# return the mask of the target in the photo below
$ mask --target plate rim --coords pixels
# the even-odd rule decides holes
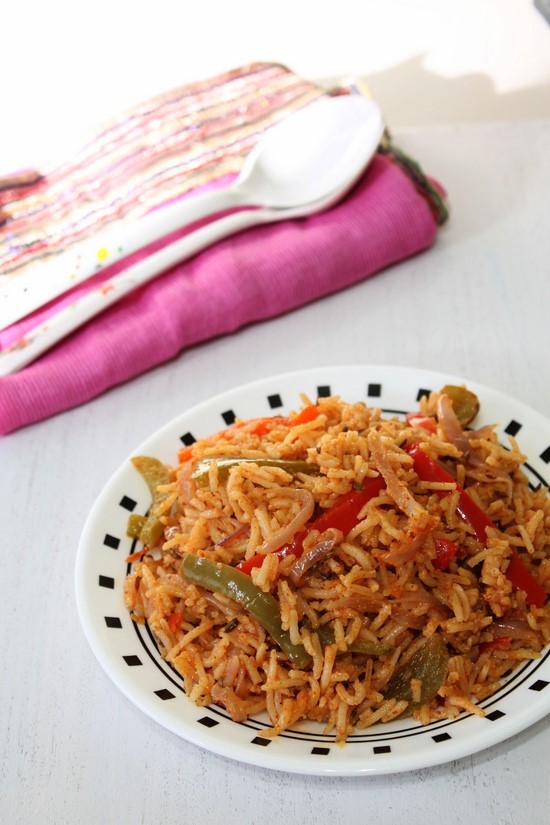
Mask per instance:
[[[129,459],[145,450],[149,444],[166,439],[187,419],[200,416],[202,412],[220,406],[224,401],[274,385],[295,383],[306,377],[309,383],[315,378],[336,375],[358,381],[360,376],[383,373],[386,378],[400,376],[436,382],[466,384],[479,394],[488,393],[500,404],[510,404],[547,428],[550,436],[550,420],[524,402],[490,386],[450,373],[427,369],[389,364],[345,364],[311,367],[272,375],[229,388],[183,410],[140,442],[110,476],[101,489],[84,523],[77,550],[74,578],[77,611],[84,635],[101,667],[125,697],[154,721],[192,744],[233,760],[270,769],[305,775],[361,776],[397,773],[441,765],[479,752],[502,742],[534,725],[550,712],[550,700],[535,702],[521,713],[509,716],[496,726],[459,740],[417,756],[408,754],[392,754],[380,760],[366,759],[367,764],[360,764],[360,755],[349,752],[364,743],[350,743],[342,748],[331,746],[338,757],[330,764],[284,754],[284,762],[277,749],[259,748],[252,750],[249,743],[236,742],[214,735],[210,729],[199,730],[199,725],[193,727],[184,720],[180,725],[173,724],[168,715],[153,707],[153,702],[144,700],[139,684],[123,676],[123,670],[114,666],[112,658],[100,641],[101,634],[93,619],[85,572],[87,564],[87,543],[99,516],[108,505],[112,489],[130,471]],[[183,695],[192,708],[196,707]],[[376,407],[376,397],[371,405]],[[550,655],[549,647],[544,657]]]

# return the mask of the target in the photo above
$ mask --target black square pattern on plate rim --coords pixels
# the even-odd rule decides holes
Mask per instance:
[[[530,690],[536,691],[538,692],[542,690],[547,687],[550,683],[548,681],[541,679],[539,679],[531,685],[529,687]]]
[[[444,733],[437,734],[433,736],[432,737],[433,741],[437,743],[450,740],[452,738],[450,734],[446,732],[442,732]]]
[[[495,721],[505,716],[506,714],[502,711],[501,711],[497,709],[486,715],[485,718],[486,719],[490,721]]]
[[[206,727],[211,728],[217,726],[220,722],[209,716],[203,716],[196,721]]]
[[[104,538],[103,543],[104,545],[113,549],[118,549],[120,545],[120,539],[107,533]]]
[[[382,385],[379,383],[369,383],[367,389],[367,396],[371,398],[380,398],[382,394]]]
[[[271,742],[271,740],[261,737],[255,737],[251,740],[251,744],[253,744],[265,747],[269,745]]]
[[[120,618],[111,616],[104,616],[106,626],[111,629],[122,629],[122,622]]]
[[[324,756],[329,755],[330,751],[330,747],[324,747],[316,746],[311,749],[311,754],[314,755],[320,755]]]
[[[165,701],[176,698],[172,692],[166,688],[162,688],[154,691],[155,695],[159,697],[161,700]]]
[[[544,449],[542,453],[541,452],[540,457],[546,464],[550,463],[550,446],[548,446],[548,447]]]
[[[113,577],[105,576],[100,574],[98,578],[98,582],[99,586],[110,589],[114,589],[115,581]]]
[[[194,435],[190,432],[186,432],[180,436],[180,441],[186,446],[190,446],[197,441]]]
[[[131,512],[136,508],[137,502],[133,499],[126,495],[124,495],[119,502],[119,506],[128,511]]]
[[[232,425],[235,421],[237,417],[235,413],[231,408],[221,413],[221,416],[226,424],[228,426]]]
[[[277,393],[267,396],[267,400],[269,405],[271,409],[279,408],[283,406],[283,402],[280,394]]]
[[[518,434],[522,427],[522,424],[513,419],[512,419],[505,428],[504,431],[507,434],[514,437]]]
[[[318,398],[330,397],[331,393],[331,389],[330,385],[321,385],[317,386],[317,394]]]
[[[129,655],[125,655],[122,657],[126,664],[131,667],[137,666],[141,666],[144,664],[139,657],[134,654]]]

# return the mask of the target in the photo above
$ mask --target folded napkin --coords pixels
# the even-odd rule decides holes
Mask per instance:
[[[438,226],[446,217],[439,186],[425,177],[418,166],[401,154],[386,137],[362,179],[340,203],[325,212],[305,218],[245,230],[186,260],[126,297],[83,326],[19,373],[0,378],[0,433],[6,433],[88,401],[108,389],[172,358],[189,346],[285,312],[360,281],[394,263],[428,248],[435,240]],[[215,181],[218,185],[238,170],[238,162],[228,169],[226,152],[217,152],[215,167],[208,172],[202,165],[200,185]],[[279,81],[297,78],[286,69],[268,64],[256,64],[217,80],[217,90],[250,72],[275,72]],[[98,277],[108,278],[175,239],[173,235],[104,269]],[[14,328],[0,332],[0,349],[13,344]],[[193,174],[183,174],[177,192],[193,190]],[[302,85],[308,101],[322,92],[310,84]],[[287,98],[278,107],[298,106],[296,99]],[[266,102],[265,86],[252,100]],[[185,95],[178,95],[178,108],[185,108]],[[15,254],[29,254],[29,243]],[[104,209],[100,220],[109,220],[109,210]],[[251,147],[241,145],[239,159]],[[116,127],[130,122],[128,115]],[[40,243],[32,254],[40,256]],[[30,322],[24,318],[20,331]]]

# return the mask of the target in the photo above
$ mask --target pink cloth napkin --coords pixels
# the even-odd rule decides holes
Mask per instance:
[[[434,242],[438,228],[429,204],[407,173],[388,157],[378,153],[360,182],[344,200],[328,211],[299,220],[249,229],[227,239],[174,268],[111,307],[19,373],[0,378],[0,432],[4,434],[86,402],[105,391],[176,356],[187,347],[269,317],[275,316],[358,282],[392,264],[427,248]]]

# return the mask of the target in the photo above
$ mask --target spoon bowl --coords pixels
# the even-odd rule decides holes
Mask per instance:
[[[163,210],[146,217],[140,226],[140,236],[148,238],[147,244],[159,237],[157,221],[164,225],[160,236],[187,225],[236,208],[260,208],[277,211],[276,220],[294,216],[295,209],[306,215],[331,205],[351,188],[365,169],[375,152],[383,133],[383,123],[380,109],[373,101],[358,95],[347,95],[319,98],[298,111],[288,115],[265,132],[246,158],[240,173],[230,186],[205,192],[185,199],[169,212]],[[292,215],[281,214],[292,209]]]
[[[232,188],[233,194],[240,199],[270,208],[282,209],[303,206],[325,198],[337,191],[343,194],[356,182],[375,152],[383,133],[383,122],[379,108],[374,102],[358,95],[343,95],[322,98],[281,121],[266,132],[247,157],[240,174]]]

